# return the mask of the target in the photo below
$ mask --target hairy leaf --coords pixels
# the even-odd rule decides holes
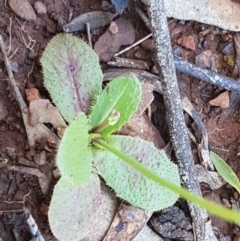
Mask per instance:
[[[103,141],[99,139],[95,139],[97,140],[94,140],[94,144],[101,148],[105,148],[115,155],[119,157],[128,165],[142,174],[146,177],[156,182],[157,184],[162,186],[168,189],[177,194],[181,195],[185,200],[190,201],[204,208],[211,213],[228,221],[235,223],[239,223],[240,221],[240,216],[239,212],[229,209],[203,198],[188,191],[188,190],[165,179],[156,174],[148,168],[143,165],[143,164],[128,156],[127,156],[122,152],[116,149],[110,145]]]
[[[80,112],[87,113],[92,100],[96,94],[100,93],[102,82],[102,73],[100,68],[97,54],[82,40],[68,34],[59,34],[53,38],[47,46],[42,56],[41,61],[43,68],[44,80],[44,84],[50,94],[53,101],[58,108],[65,119],[70,123],[73,121]]]
[[[110,187],[114,190],[119,197],[127,201],[134,206],[146,209],[150,211],[157,211],[172,205],[178,200],[178,195],[161,186],[152,180],[148,178],[125,163],[118,157],[105,149],[101,149],[94,152],[94,163],[99,173]],[[127,136],[113,136],[115,135],[106,138],[107,143],[128,156],[138,161],[158,175],[170,182],[179,186],[180,184],[180,179],[177,166],[170,161],[164,151],[156,149],[152,143],[143,140],[139,138],[135,138]]]
[[[74,186],[62,177],[55,186],[48,213],[49,221],[51,228],[51,230],[57,239],[67,241],[78,241],[86,236],[89,230],[91,224],[91,220],[95,218],[95,215],[98,208],[101,196],[100,189],[100,181],[97,175],[91,175],[91,180],[86,184],[80,187]]]
[[[62,140],[61,140],[57,154],[57,164],[62,176],[70,182],[75,185],[80,185],[85,183],[89,180],[91,172],[92,158],[92,153],[90,148],[88,145],[88,141],[89,137],[88,132],[88,125],[86,116],[82,112],[77,118],[77,119],[73,121],[65,131]]]
[[[115,79],[109,83],[101,94],[97,97],[96,102],[92,108],[92,111],[89,117],[89,123],[92,130],[99,133],[103,136],[106,136],[120,129],[123,125],[129,121],[131,117],[136,111],[140,101],[141,97],[141,85],[135,76],[130,77],[120,77]],[[115,117],[115,121],[111,120]]]
[[[219,156],[215,153],[214,152],[210,152],[210,156],[216,169],[219,174],[224,180],[235,188],[240,194],[240,183],[238,178],[230,166]]]

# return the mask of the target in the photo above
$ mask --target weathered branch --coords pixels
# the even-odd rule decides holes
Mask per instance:
[[[12,88],[13,93],[19,105],[27,135],[29,144],[32,151],[33,149],[34,151],[34,146],[37,141],[44,138],[51,137],[57,142],[58,142],[58,137],[44,125],[43,124],[39,124],[35,126],[32,126],[29,124],[28,115],[29,110],[18,88],[13,75],[8,57],[7,56],[5,45],[2,37],[0,34],[0,48],[2,52],[3,53],[5,66],[8,74],[9,79],[8,83]]]
[[[240,86],[239,82],[238,82],[233,79],[217,73],[209,70],[201,68],[175,55],[174,57],[174,61],[176,68],[176,70],[180,72],[196,78],[206,82],[220,87],[229,90],[233,91],[240,92]]]
[[[197,195],[201,195],[199,184],[198,184],[196,171],[194,167],[194,162],[186,129],[181,103],[174,62],[173,57],[171,44],[168,27],[165,8],[163,0],[148,0],[148,9],[152,27],[153,37],[155,43],[156,53],[156,59],[158,63],[159,70],[163,78],[162,81],[163,96],[166,109],[166,113],[171,139],[179,167],[180,173],[183,183],[189,191]],[[198,207],[190,203],[189,204],[189,209],[194,225],[197,241],[215,240],[213,236],[211,240],[206,226],[207,222],[207,213]],[[188,174],[191,173],[191,176]]]
[[[178,56],[174,55],[174,63],[177,71],[181,72],[185,74],[196,78],[206,82],[220,87],[228,90],[240,92],[240,83],[231,78],[222,75],[210,70],[201,68],[197,66]],[[136,10],[139,16],[145,24],[147,28],[151,31],[151,27],[150,22],[147,15],[137,6],[135,6],[135,10]],[[238,35],[235,35],[235,45],[237,42],[238,46],[240,42]]]

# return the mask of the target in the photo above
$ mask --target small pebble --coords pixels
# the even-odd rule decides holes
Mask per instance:
[[[222,53],[225,54],[229,54],[230,55],[234,54],[235,48],[233,42],[228,43],[222,50]]]
[[[143,59],[143,52],[142,51],[138,51],[135,53],[135,57],[139,59]]]
[[[14,73],[18,73],[18,63],[16,61],[12,61],[10,65],[11,65],[11,69]]]
[[[35,60],[37,56],[37,53],[30,51],[28,55],[28,58],[32,60]]]
[[[47,204],[43,202],[42,204],[41,202],[41,206],[40,209],[43,214],[47,216],[48,215],[48,211],[49,209]]]
[[[40,99],[40,97],[39,90],[35,88],[29,88],[31,89],[26,89],[25,91],[28,102],[34,101],[35,100]]]
[[[154,65],[151,70],[151,73],[155,74],[159,74],[159,71],[156,65]]]
[[[44,165],[46,163],[47,157],[46,152],[44,149],[43,151],[39,152],[41,153],[35,154],[34,158],[34,162],[39,165]]]
[[[179,56],[180,56],[182,52],[182,48],[178,47],[172,52],[176,55]]]
[[[59,179],[61,175],[59,169],[55,168],[57,169],[54,169],[52,172],[55,179],[58,180]]]
[[[47,139],[48,145],[50,147],[56,149],[57,147],[57,143],[56,142],[53,138],[49,136]]]
[[[20,124],[15,124],[15,127],[19,130],[21,128]]]
[[[206,40],[204,40],[202,44],[202,47],[205,49],[209,48],[208,47],[208,41]]]
[[[8,3],[10,7],[16,15],[23,19],[27,20],[28,21],[35,21],[36,19],[36,15],[31,5],[28,1],[29,0],[8,0]]]
[[[22,127],[21,126],[20,131],[23,135],[24,134],[26,133],[24,128]]]
[[[14,149],[12,148],[6,148],[6,153],[8,157],[12,157],[14,153]]]
[[[238,192],[234,192],[234,199],[237,200],[238,200],[239,194],[238,196]]]
[[[26,193],[22,190],[18,189],[20,190],[17,190],[13,198],[13,201],[23,201],[24,195],[28,194]]]
[[[61,127],[57,128],[57,135],[61,138],[62,138],[65,130],[65,128],[59,128]]]
[[[141,47],[142,47],[147,50],[153,50],[154,48],[154,43],[152,39],[149,39],[145,40],[145,41],[141,43]]]
[[[118,33],[118,24],[117,26],[116,22],[112,21],[110,24],[109,29],[108,29],[110,33],[114,35]]]
[[[231,205],[227,199],[223,198],[222,201],[222,203],[225,207],[230,208],[231,208]]]
[[[182,34],[176,41],[176,43],[180,45],[186,49],[194,51],[196,47],[195,40],[193,35],[186,35]]]
[[[42,15],[47,13],[47,8],[45,4],[39,1],[36,1],[34,4],[34,9],[38,15]]]
[[[39,30],[40,26],[39,28],[39,25],[35,25],[34,28],[34,30]]]

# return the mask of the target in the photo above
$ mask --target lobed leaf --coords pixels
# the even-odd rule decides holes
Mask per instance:
[[[51,230],[56,238],[60,240],[69,241],[78,241],[83,238],[88,234],[90,228],[91,222],[95,217],[99,205],[100,199],[100,181],[97,175],[91,175],[90,181],[82,186],[78,187],[71,184],[66,179],[62,177],[55,186],[48,213],[49,221]]]
[[[90,176],[91,172],[92,158],[92,153],[90,148],[88,145],[88,141],[89,137],[88,132],[88,126],[87,117],[82,112],[77,118],[77,119],[72,122],[65,131],[62,139],[59,146],[57,154],[57,165],[63,177],[74,185],[81,185],[89,181]]]
[[[240,193],[240,184],[239,180],[237,176],[229,165],[219,156],[215,153],[214,152],[210,152],[210,158],[211,158],[216,169],[219,174],[225,181],[231,185]]]
[[[150,211],[157,211],[170,206],[176,202],[179,196],[153,181],[153,180],[138,172],[115,155],[105,149],[101,149],[94,151],[94,163],[99,173],[110,187],[114,190],[119,197],[125,200],[134,206],[146,209]],[[135,138],[128,136],[115,136],[113,135],[106,138],[106,143],[114,147],[128,156],[138,161],[156,174],[160,176],[164,179],[180,187],[180,179],[177,166],[170,161],[164,151],[155,148],[153,144],[150,142],[145,141],[139,138]]]
[[[91,113],[89,117],[89,122],[91,129],[95,130],[103,136],[106,136],[120,129],[123,125],[129,121],[131,117],[136,111],[138,107],[141,97],[141,84],[135,76],[129,77],[120,77],[113,80],[109,83],[101,94],[97,97],[96,102],[93,106]],[[110,123],[111,115],[115,113],[119,113],[117,121],[112,124]],[[98,132],[98,127],[100,127],[99,130]],[[99,126],[104,126],[102,128]]]
[[[53,101],[58,108],[65,120],[71,123],[77,115],[81,112],[87,113],[90,105],[95,95],[100,93],[102,89],[102,73],[100,68],[97,54],[82,40],[69,34],[59,34],[52,39],[44,51],[41,60],[43,68],[44,80],[44,84],[50,94]]]

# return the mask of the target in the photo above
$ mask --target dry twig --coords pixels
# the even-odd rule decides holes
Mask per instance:
[[[92,48],[92,41],[90,29],[90,24],[88,23],[86,23],[86,29],[88,41],[89,46]]]
[[[240,83],[231,78],[225,76],[217,73],[216,72],[201,68],[175,55],[174,57],[174,61],[176,68],[176,70],[180,72],[188,75],[206,82],[220,87],[229,90],[233,91],[240,92]]]
[[[174,63],[177,71],[181,72],[185,74],[196,78],[206,82],[220,87],[228,90],[240,92],[240,83],[239,83],[233,79],[217,73],[213,71],[206,69],[201,68],[175,55],[174,58]],[[151,31],[151,25],[147,15],[137,6],[135,8],[140,17],[143,21],[148,29]],[[239,45],[239,41],[235,41],[237,40],[239,35],[234,35],[235,44]],[[239,61],[238,60],[237,64],[240,66]],[[209,28],[209,31],[211,31],[211,28]],[[236,48],[237,50],[240,48]],[[204,34],[206,33],[201,33]]]
[[[24,209],[13,209],[9,210],[0,210],[0,215],[2,215],[6,213],[20,213],[24,211]]]
[[[181,102],[182,104],[183,109],[190,115],[195,122],[202,139],[201,143],[197,143],[196,141],[196,144],[198,148],[199,156],[203,159],[203,163],[202,163],[205,167],[207,169],[214,170],[214,167],[212,161],[211,162],[208,146],[208,134],[206,129],[204,125],[201,120],[201,118],[197,111],[194,108],[191,103],[187,98],[188,97],[184,97]]]
[[[30,231],[32,235],[35,239],[37,241],[45,241],[45,240],[42,235],[40,229],[39,229],[37,224],[30,212],[25,206],[24,209],[24,210],[27,217],[28,217],[26,221],[29,227]]]
[[[44,178],[45,176],[46,175],[39,170],[40,169],[27,167],[22,166],[12,165],[8,164],[0,163],[0,169],[3,168],[7,168],[7,170],[12,171],[20,172],[21,173],[33,175],[39,178]]]
[[[115,56],[114,61],[110,61],[106,64],[113,66],[129,68],[140,69],[145,70],[149,70],[149,66],[147,62],[142,60],[137,60],[133,59],[123,58],[116,57]]]
[[[9,43],[7,55],[9,55],[11,51],[12,36],[12,17],[10,17],[9,32]]]
[[[114,55],[114,57],[116,57],[120,55],[129,50],[138,45],[152,36],[152,34],[150,34],[148,35],[134,43],[134,44],[131,45],[119,52]]]
[[[166,15],[166,12],[163,0],[147,0],[148,8],[152,27],[153,37],[155,43],[156,57],[160,74],[162,77],[162,85],[164,102],[166,109],[166,114],[172,143],[178,163],[180,173],[183,183],[189,191],[200,196],[201,196],[201,192],[199,184],[197,180],[197,176],[188,136],[187,133],[182,109],[179,90],[175,69],[168,26]],[[196,239],[199,241],[216,240],[211,227],[211,223],[208,222],[208,213],[192,203],[188,203],[191,216],[193,221],[196,234]]]
[[[33,49],[36,43],[36,40],[32,39],[32,38],[29,34],[28,36],[26,29],[25,31],[25,26],[26,22],[25,21],[22,25],[20,22],[17,17],[16,19],[17,21],[20,26],[21,34],[22,38],[24,42],[25,47],[28,49],[32,52],[34,52],[34,49]],[[29,42],[27,44],[26,38],[25,40],[24,33],[27,37]]]
[[[8,57],[5,49],[5,45],[1,35],[0,36],[0,48],[4,56],[5,67],[6,67],[9,79],[9,83],[12,88],[14,94],[17,101],[19,105],[23,120],[28,138],[29,144],[31,149],[33,150],[34,146],[37,141],[45,138],[50,136],[51,137],[58,142],[58,140],[57,136],[53,133],[44,125],[43,124],[39,124],[35,126],[31,126],[29,123],[28,118],[28,108],[17,86],[13,75]]]

